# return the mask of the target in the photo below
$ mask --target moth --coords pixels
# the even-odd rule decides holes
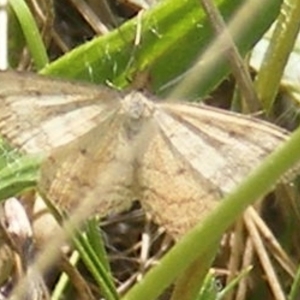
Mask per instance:
[[[40,76],[7,71],[0,73],[0,134],[12,145],[29,154],[41,154],[45,157],[41,167],[39,187],[42,192],[61,209],[71,212],[86,202],[88,215],[96,213],[102,216],[128,208],[134,200],[138,199],[146,211],[173,236],[179,237],[215,208],[220,198],[235,188],[250,171],[281,143],[288,139],[289,134],[282,129],[261,120],[203,105],[179,102],[162,102],[138,92],[120,93],[105,87],[51,79]]]

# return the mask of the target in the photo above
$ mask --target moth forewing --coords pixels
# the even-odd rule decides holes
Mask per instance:
[[[212,110],[205,107],[192,105],[191,107],[181,105],[168,110],[169,112],[169,119],[164,114],[160,120],[162,132],[167,136],[171,136],[169,140],[175,149],[182,154],[183,158],[189,161],[192,167],[216,185],[221,187],[224,192],[230,191],[235,184],[241,180],[251,170],[254,165],[258,163],[288,137],[285,131],[275,127],[266,122],[256,119],[244,117],[238,114],[228,114],[216,109]],[[181,143],[185,135],[189,146]],[[167,127],[163,119],[168,119],[170,124]],[[172,133],[172,128],[177,126],[178,130]],[[230,186],[226,187],[226,178]]]
[[[39,76],[13,72],[0,72],[0,126],[1,134],[13,145],[28,153],[51,152],[54,148],[62,146],[87,133],[96,126],[102,123],[117,111],[120,107],[120,94],[104,87],[103,89],[93,85],[85,84],[78,85],[67,81],[57,80],[47,78]]]

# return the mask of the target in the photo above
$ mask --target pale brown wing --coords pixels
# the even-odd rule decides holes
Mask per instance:
[[[99,213],[103,215],[129,205],[133,198],[131,190],[132,186],[132,157],[131,144],[123,140],[123,119],[120,102],[121,94],[104,87],[99,88],[93,85],[75,84],[59,80],[54,80],[38,76],[13,72],[0,72],[0,132],[10,143],[26,153],[43,153],[46,158],[41,169],[41,178],[38,185],[41,191],[60,208],[69,212],[73,211],[82,203],[88,206],[86,212]]]
[[[101,123],[84,136],[75,140],[67,145],[51,152],[49,157],[42,166],[39,187],[44,194],[61,209],[69,213],[74,212],[80,215],[81,220],[96,214],[103,216],[113,212],[117,212],[128,207],[135,198],[133,193],[134,189],[133,171],[134,147],[133,143],[127,140],[123,130],[123,121],[122,116]]]
[[[252,118],[242,115],[204,106],[190,105],[180,105],[165,106],[165,114],[158,110],[156,116],[162,132],[167,136],[171,136],[170,142],[184,157],[188,158],[192,167],[216,185],[221,186],[222,192],[229,192],[238,183],[257,165],[261,162],[263,158],[274,150],[277,146],[288,138],[288,132],[276,126],[258,119]],[[182,143],[183,136],[187,141]]]
[[[280,144],[288,138],[287,132],[265,122],[237,114],[198,105],[166,103],[156,105],[153,115],[158,128],[156,135],[151,142],[140,163],[140,179],[143,191],[142,203],[169,232],[178,237],[183,234],[214,208],[220,198],[235,188],[247,175],[255,167]]]
[[[210,212],[217,205],[218,201],[222,196],[220,188],[214,185],[208,180],[193,170],[189,164],[187,159],[183,158],[162,134],[158,133],[151,141],[140,163],[139,177],[139,182],[141,189],[141,196],[140,200],[143,207],[154,219],[159,224],[166,228],[169,233],[174,237],[180,237],[196,224],[202,218]]]
[[[112,117],[112,116],[120,107],[120,94],[104,87],[99,88],[94,85],[77,84],[60,80],[56,80],[30,74],[4,71],[0,73],[0,127],[1,135],[5,137],[12,145],[16,146],[26,153],[40,153],[51,152],[54,148],[62,146],[87,133],[97,125]]]

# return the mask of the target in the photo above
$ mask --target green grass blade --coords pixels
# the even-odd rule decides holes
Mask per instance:
[[[300,1],[296,0],[285,0],[283,3],[280,16],[278,18],[274,32],[270,41],[270,45],[265,56],[263,63],[256,79],[256,89],[266,113],[269,114],[273,106],[274,101],[279,89],[281,79],[290,54],[293,50],[294,45],[300,29]]]
[[[160,3],[152,9],[144,13],[141,18],[132,19],[116,30],[102,37],[96,38],[75,49],[47,66],[40,72],[62,77],[75,78],[100,83],[110,82],[119,87],[124,88],[137,73],[144,71],[149,72],[151,90],[157,93],[166,93],[174,86],[169,82],[177,83],[177,79],[191,67],[197,59],[199,54],[203,52],[215,38],[208,20],[197,0],[179,1],[167,0]],[[263,34],[277,16],[280,6],[281,0],[269,0],[264,2],[251,20],[250,24],[246,24],[245,29],[240,39],[236,41],[237,46],[243,55],[247,53]],[[223,57],[216,66],[211,59],[210,72],[202,76],[197,86],[197,95],[203,96],[213,89],[224,77],[230,70]],[[241,0],[217,0],[217,5],[226,20],[230,19],[235,13],[239,7],[249,1]],[[137,28],[141,28],[141,40],[137,47],[134,43],[137,33]]]
[[[20,24],[28,46],[30,52],[36,67],[39,70],[43,68],[48,62],[48,58],[46,50],[42,39],[39,32],[38,28],[32,15],[29,8],[24,0],[10,0],[9,3],[13,10]]]
[[[27,156],[23,156],[23,157],[16,159],[16,161],[7,165],[5,168],[1,169],[0,174],[0,199],[3,200],[16,195],[27,189],[34,188],[36,184],[38,176],[38,172],[40,163],[40,159],[37,157]]]

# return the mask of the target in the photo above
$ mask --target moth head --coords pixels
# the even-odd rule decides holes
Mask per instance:
[[[151,112],[153,108],[153,104],[140,92],[133,91],[128,94],[121,100],[122,108],[125,114],[132,119],[136,119],[135,120],[150,116]]]

